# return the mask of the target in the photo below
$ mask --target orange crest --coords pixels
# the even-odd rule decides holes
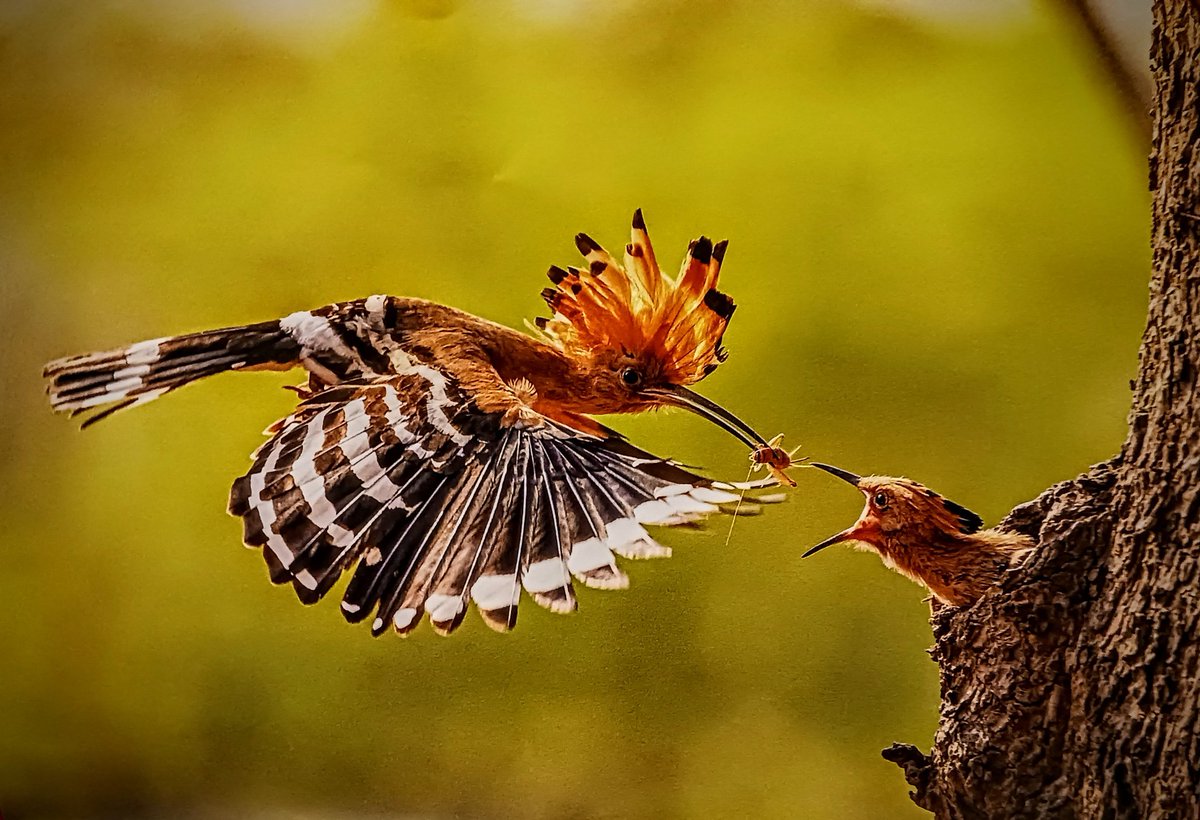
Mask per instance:
[[[672,384],[685,385],[700,381],[728,357],[720,342],[736,306],[731,298],[715,289],[727,241],[714,244],[704,236],[692,241],[677,278],[670,277],[659,269],[640,209],[633,216],[631,242],[626,247],[622,265],[585,233],[577,234],[575,243],[588,262],[588,269],[551,267],[548,276],[556,287],[543,290],[543,296],[555,315],[535,321],[549,342],[571,357],[588,357],[599,351],[620,351],[636,357],[654,359],[661,368],[661,378]]]

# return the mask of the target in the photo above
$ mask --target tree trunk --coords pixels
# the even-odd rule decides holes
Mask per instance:
[[[971,608],[947,611],[934,618],[934,657],[940,666],[942,699],[939,728],[929,757],[909,745],[894,745],[883,754],[904,767],[916,802],[940,817],[1200,818],[1200,534],[1200,175],[1200,68],[1200,0],[1155,0],[1152,60],[1155,79],[1154,141],[1150,164],[1153,211],[1153,271],[1148,322],[1142,344],[1127,439],[1119,455],[1012,511],[1004,525],[1039,537],[1040,549],[1026,565]]]

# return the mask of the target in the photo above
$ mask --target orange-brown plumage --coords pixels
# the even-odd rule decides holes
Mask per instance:
[[[1035,545],[1028,536],[994,529],[981,530],[982,521],[978,515],[911,479],[882,476],[861,477],[827,464],[812,464],[845,480],[864,493],[866,502],[862,513],[854,525],[817,545],[805,553],[805,557],[836,543],[856,542],[876,551],[886,565],[929,589],[938,602],[952,606],[968,606],[1000,581],[1007,570],[1020,562]]]
[[[704,236],[690,243],[678,277],[672,279],[659,268],[640,209],[632,220],[632,234],[622,265],[586,234],[578,234],[575,243],[588,262],[588,269],[551,267],[548,275],[555,286],[542,292],[554,314],[536,320],[536,338],[448,306],[416,299],[405,299],[407,347],[427,353],[429,359],[464,386],[483,410],[501,413],[514,423],[533,424],[539,415],[594,435],[605,435],[605,429],[592,419],[592,415],[640,412],[665,406],[682,407],[707,418],[754,447],[766,446],[766,441],[738,418],[686,388],[710,374],[728,356],[720,343],[735,307],[731,298],[715,289],[728,242],[714,244]],[[534,388],[520,397],[511,385],[520,378]]]
[[[716,289],[727,244],[701,237],[691,242],[677,278],[668,277],[659,267],[640,210],[634,216],[630,243],[626,245],[623,265],[587,234],[577,234],[576,243],[587,262],[587,269],[551,267],[549,276],[555,287],[546,289],[543,294],[554,314],[536,324],[549,343],[568,357],[602,369],[618,365],[637,367],[646,380],[688,386],[706,377],[726,356],[720,341],[736,306],[730,298]]]
[[[725,358],[720,343],[734,303],[715,289],[725,245],[700,238],[691,244],[679,277],[670,279],[659,269],[639,211],[623,265],[619,265],[595,242],[581,233],[575,242],[588,261],[586,270],[552,268],[546,298],[554,310],[535,337],[429,300],[380,295],[294,312],[280,319],[162,338],[52,362],[45,369],[51,405],[62,412],[91,413],[85,425],[224,371],[305,368],[308,378],[295,411],[277,422],[230,493],[229,511],[242,519],[245,544],[260,549],[274,583],[289,583],[306,604],[322,599],[349,570],[340,610],[349,622],[368,621],[376,636],[390,629],[406,635],[426,616],[443,635],[457,629],[471,603],[496,630],[512,629],[522,592],[553,612],[574,611],[574,583],[612,590],[629,584],[615,557],[644,558],[670,554],[645,527],[691,524],[715,513],[743,514],[778,499],[767,495],[742,504],[743,495],[773,482],[718,482],[634,446],[592,416],[674,406],[694,411],[756,448],[769,446],[761,436],[735,416],[689,389]]]

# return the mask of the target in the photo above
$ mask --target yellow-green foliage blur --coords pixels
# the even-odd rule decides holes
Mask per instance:
[[[922,590],[845,547],[801,563],[799,553],[855,518],[862,499],[831,476],[802,470],[788,504],[736,526],[663,533],[674,559],[634,565],[628,592],[582,591],[580,613],[562,618],[525,603],[516,632],[497,636],[472,615],[456,635],[372,639],[329,604],[304,609],[240,543],[241,524],[224,513],[228,483],[244,470],[265,426],[293,406],[286,374],[223,375],[82,432],[47,410],[38,374],[44,360],[155,336],[253,321],[377,292],[429,297],[515,326],[546,311],[538,297],[547,265],[576,263],[575,231],[619,247],[634,207],[644,208],[660,257],[672,265],[699,233],[731,239],[722,280],[740,306],[726,339],[732,358],[699,388],[760,428],[848,470],[911,475],[996,521],[1015,505],[1113,453],[1121,441],[1149,277],[1144,155],[1072,27],[1042,7],[989,21],[933,21],[835,3],[623,2],[164,2],[8,3],[0,13],[0,403],[0,808],[13,817],[172,816],[667,817],[916,817],[900,772],[878,753],[896,739],[928,745],[936,724],[937,681]],[[664,413],[612,422],[641,445],[731,478],[745,477],[746,448],[695,417]]]

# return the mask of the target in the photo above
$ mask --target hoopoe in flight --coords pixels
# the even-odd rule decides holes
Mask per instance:
[[[814,462],[810,464],[846,481],[863,493],[866,499],[862,514],[853,526],[821,542],[804,553],[805,558],[832,545],[843,542],[856,542],[877,552],[885,565],[930,590],[935,603],[957,607],[971,604],[1002,579],[1005,572],[1020,563],[1035,546],[1032,539],[1024,535],[992,529],[981,530],[983,522],[977,514],[912,480],[883,476],[860,476],[830,465]]]
[[[447,635],[460,625],[472,600],[488,625],[504,632],[514,627],[522,588],[541,606],[560,613],[577,609],[572,578],[595,588],[625,588],[629,582],[613,555],[639,558],[669,555],[644,526],[686,524],[720,511],[732,512],[740,491],[774,485],[774,481],[731,483],[712,481],[635,447],[591,415],[641,412],[670,405],[698,413],[756,449],[768,443],[739,418],[689,389],[727,358],[721,342],[735,303],[716,289],[726,244],[701,237],[691,243],[677,279],[661,272],[639,209],[622,264],[584,233],[575,238],[586,269],[551,267],[545,297],[553,316],[537,319],[534,337],[444,305],[418,299],[378,295],[292,314],[281,320],[145,341],[126,348],[62,359],[44,368],[52,408],[73,414],[92,411],[84,427],[120,409],[145,403],[198,379],[226,371],[304,367],[309,375],[297,411],[272,425],[248,472],[233,484],[228,510],[243,519],[245,544],[260,549],[274,583],[290,583],[303,603],[315,603],[353,566],[340,609],[351,623],[371,619],[372,634],[411,632],[427,613],[435,630]]]

